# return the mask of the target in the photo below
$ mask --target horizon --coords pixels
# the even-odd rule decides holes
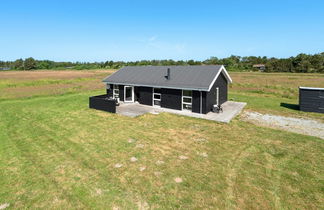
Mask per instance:
[[[310,54],[317,54],[324,52],[324,14],[322,10],[324,2],[320,1],[271,1],[261,2],[253,0],[249,1],[211,1],[205,0],[198,2],[181,0],[174,2],[169,0],[151,2],[147,0],[134,2],[130,1],[109,2],[100,0],[90,1],[83,0],[79,1],[73,0],[66,2],[61,0],[43,2],[39,0],[25,1],[14,0],[2,2],[3,9],[0,18],[3,32],[0,36],[0,61],[12,61],[22,58],[32,57],[38,60],[49,60],[57,62],[103,62],[108,60],[130,62],[145,60],[187,60],[203,61],[211,57],[224,58],[234,55],[243,57],[247,56],[285,58],[293,57],[301,53]]]
[[[159,61],[168,60],[172,60],[176,62],[179,61],[184,61],[186,62],[191,60],[199,62],[203,62],[213,57],[215,57],[217,56],[211,56],[205,59],[200,60],[188,59],[184,60],[166,59],[152,59],[146,60],[148,59],[136,60],[131,60],[127,61],[121,60],[110,60],[92,61],[79,61],[59,60],[43,59],[39,59],[32,57],[28,56],[30,57],[19,58],[11,60],[1,60],[0,58],[0,61],[7,62],[13,62],[20,59],[25,60],[29,58],[32,58],[38,61],[45,61],[62,62],[81,63],[102,63],[111,61],[116,62],[126,62],[124,63],[131,62],[150,61],[156,60]],[[276,57],[258,56],[251,55],[249,56],[231,55],[230,55],[226,57],[217,57],[219,59],[225,59],[230,57],[231,56],[238,56],[242,58],[245,57],[258,57],[262,58],[265,57],[268,59],[274,58],[277,59],[287,59],[298,56],[300,54],[312,55],[324,53],[324,52],[319,52],[317,53],[310,54],[304,53],[299,53],[299,54],[286,57]]]

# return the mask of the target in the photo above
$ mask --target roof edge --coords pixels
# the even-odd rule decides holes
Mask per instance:
[[[314,90],[324,90],[324,88],[310,87],[299,87],[299,89],[303,89]]]
[[[208,89],[206,88],[190,88],[192,87],[183,88],[168,86],[149,85],[142,85],[129,83],[111,82],[113,83],[109,82],[105,82],[103,83],[109,84],[122,85],[129,86],[146,87],[160,88],[173,89],[186,90],[203,91],[208,91]]]
[[[221,65],[221,67],[219,71],[216,75],[213,80],[209,86],[208,91],[209,92],[216,81],[220,74],[221,73],[223,72],[226,79],[227,79],[228,83],[232,83],[232,80],[224,66],[225,65]]]

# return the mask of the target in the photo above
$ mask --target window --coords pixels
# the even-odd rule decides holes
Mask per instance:
[[[119,85],[113,85],[113,98],[116,98],[114,99],[119,98]]]
[[[153,106],[160,106],[161,104],[161,89],[159,88],[153,88]]]
[[[192,91],[188,90],[183,90],[183,96],[192,97]]]
[[[191,112],[192,108],[192,91],[188,90],[183,90],[182,93],[182,109],[185,110],[190,110]]]

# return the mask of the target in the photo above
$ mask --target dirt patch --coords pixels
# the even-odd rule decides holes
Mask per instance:
[[[292,132],[318,137],[324,139],[324,123],[314,120],[298,118],[286,117],[275,115],[266,114],[262,114],[257,112],[249,112],[245,111],[241,118],[245,121],[252,122],[253,124],[260,125],[260,124],[265,126],[282,129],[285,130]]]

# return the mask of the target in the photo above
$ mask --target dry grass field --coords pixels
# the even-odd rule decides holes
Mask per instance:
[[[16,71],[0,72],[0,100],[22,98],[50,95],[54,95],[79,92],[92,90],[105,89],[104,84],[100,82],[102,79],[113,72],[115,70],[100,70],[78,71],[58,71],[41,70],[37,71]]]
[[[93,71],[65,71],[0,72],[0,205],[15,209],[210,209],[321,209],[324,205],[324,155],[324,144],[322,139],[258,126],[242,121],[239,116],[229,124],[220,123],[164,113],[157,115],[148,114],[134,118],[125,117],[88,108],[88,96],[105,93],[101,80],[113,71],[105,70]],[[297,96],[293,89],[288,99],[279,86],[289,90],[299,83],[315,86],[308,82],[312,77],[320,85],[324,75],[304,75],[286,74],[296,82],[282,84],[286,76],[280,74],[242,73],[231,73],[234,83],[230,90],[230,97],[249,102],[247,109],[258,111],[321,119],[323,115],[305,113],[301,115],[294,109],[280,106],[281,102],[296,104]],[[243,89],[253,84],[255,89]]]

